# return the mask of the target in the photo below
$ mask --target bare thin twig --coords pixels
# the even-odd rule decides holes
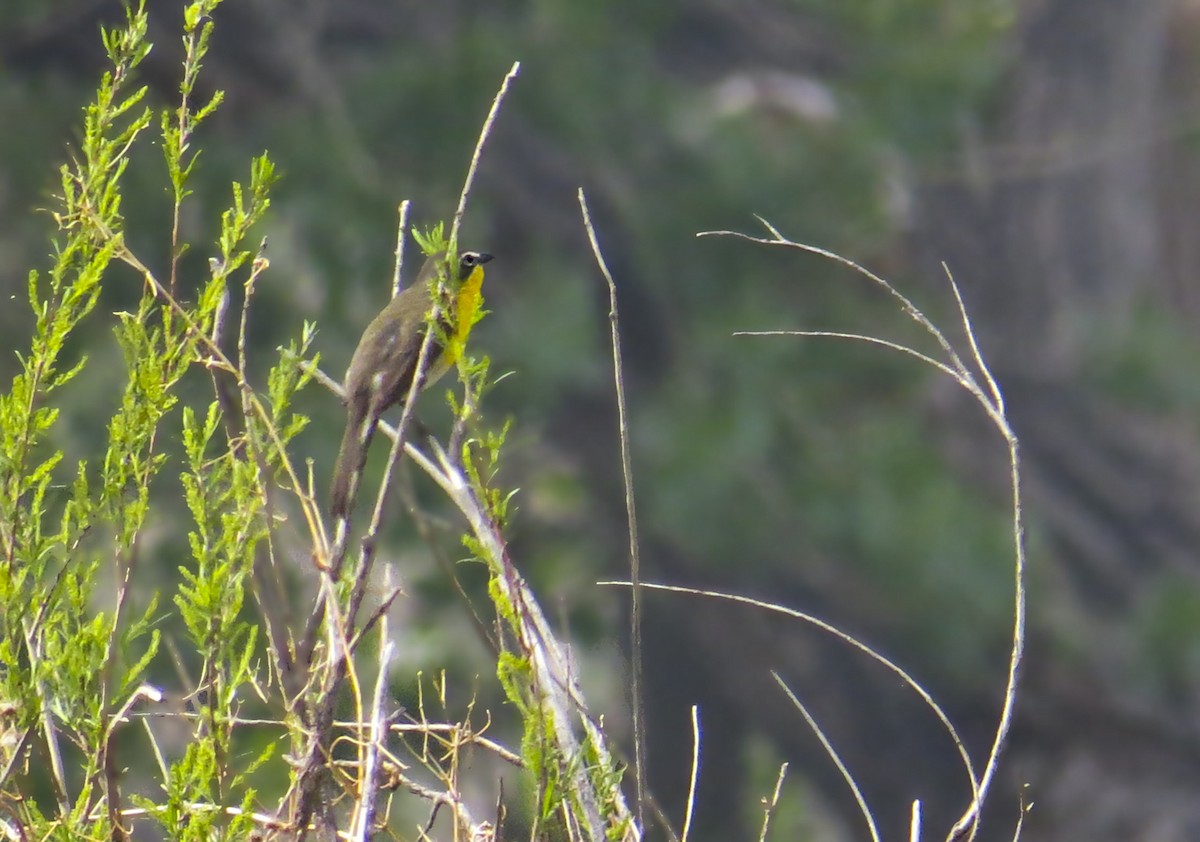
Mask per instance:
[[[504,574],[496,577],[508,600],[515,608],[528,638],[528,652],[538,685],[543,691],[542,701],[552,712],[549,716],[560,749],[569,757],[579,756],[581,747],[570,725],[575,713],[588,738],[590,750],[598,754],[600,764],[611,764],[602,735],[589,718],[577,681],[571,674],[566,654],[556,639],[524,581],[508,559],[504,544],[464,474],[435,442],[431,442],[434,459],[407,442],[403,444],[405,455],[439,485],[466,518],[485,556],[501,567]],[[586,833],[594,839],[603,834],[604,820],[584,764],[570,764],[573,790],[589,823]],[[336,392],[341,388],[322,371],[312,369],[313,378]],[[382,421],[379,428],[385,436],[395,439],[400,433]],[[614,796],[622,816],[628,816],[617,792]],[[627,838],[640,839],[640,828],[634,826]]]
[[[781,764],[776,783],[770,800],[763,799],[764,805],[764,816],[759,838],[759,842],[765,842],[770,822],[778,803],[780,796],[782,787],[789,764],[785,762]]]
[[[34,686],[38,699],[39,714],[44,735],[46,748],[50,758],[51,780],[60,815],[68,815],[70,808],[70,804],[66,780],[66,775],[59,743],[58,733],[51,710],[51,694],[44,680],[39,677],[35,679]],[[26,636],[26,648],[32,659],[40,659],[42,655],[38,641],[30,634]]]
[[[544,705],[557,748],[567,758],[579,757],[582,746],[572,727],[573,719],[578,722],[599,765],[611,769],[611,759],[602,733],[589,716],[577,678],[570,669],[568,653],[557,639],[527,584],[509,560],[503,540],[462,470],[452,462],[436,441],[430,441],[433,460],[416,448],[406,447],[406,454],[439,485],[468,521],[483,554],[498,571],[495,582],[515,613],[523,653],[528,657],[540,703]],[[601,815],[601,796],[590,779],[585,764],[568,764],[572,792],[579,805],[579,820],[587,822],[584,831],[588,839],[604,835],[604,827],[615,821],[632,822],[619,790],[607,794],[608,805],[617,809],[617,816]],[[627,825],[626,839],[641,839],[640,825]]]
[[[379,756],[382,743],[387,733],[383,707],[390,663],[394,653],[394,645],[389,638],[387,619],[385,614],[380,621],[380,638],[382,642],[375,687],[371,708],[371,719],[366,735],[364,756],[361,765],[359,793],[349,837],[356,842],[369,842],[376,810],[375,798],[379,782]]]
[[[691,720],[693,741],[691,767],[686,812],[681,838],[682,842],[687,842],[694,813],[696,791],[700,766],[700,755],[701,733],[698,712],[698,706],[694,705],[691,708]]]
[[[504,98],[511,83],[519,73],[521,63],[517,60],[512,66],[502,82],[485,121],[474,151],[451,227],[449,240],[452,250],[457,250],[457,239],[462,220],[465,213],[468,196],[474,180],[483,149]]]
[[[444,724],[423,722],[411,724],[396,723],[390,726],[390,730],[401,734],[414,731],[424,734],[430,734],[442,732],[447,733],[454,732],[460,741],[467,742],[481,746],[507,762],[519,768],[525,768],[525,761],[518,755],[496,742],[474,732],[463,733],[461,724]]]
[[[353,626],[366,591],[366,586],[374,559],[374,548],[382,523],[392,476],[398,461],[404,439],[403,434],[411,417],[416,396],[419,392],[428,366],[434,332],[427,330],[422,342],[413,379],[403,409],[397,437],[389,453],[370,522],[360,544],[360,557],[347,608],[348,623]],[[410,202],[404,199],[399,206],[392,290],[394,296],[399,292],[402,275]]]
[[[900,666],[858,639],[827,622],[807,613],[776,604],[740,595],[680,586],[643,582],[642,587],[648,590],[685,594],[720,599],[751,606],[786,615],[806,622],[830,634],[863,653],[894,673],[921,698],[923,702],[935,715],[954,743],[969,778],[972,782],[977,781],[970,758],[960,736],[944,711],[927,690]],[[629,587],[631,583],[625,581],[601,580],[597,585]]]
[[[1005,407],[1002,393],[992,375],[982,356],[959,288],[947,264],[943,263],[943,267],[954,295],[961,322],[977,367],[983,375],[989,387],[989,391],[999,415],[1003,417],[1005,413]]]
[[[834,252],[818,247],[785,239],[770,223],[760,217],[755,217],[773,234],[772,238],[763,238],[732,231],[707,231],[698,233],[697,237],[716,236],[728,236],[765,245],[779,246],[811,253],[824,257],[851,269],[879,286],[900,303],[903,311],[936,340],[951,362],[951,367],[956,373],[954,378],[964,380],[963,385],[978,395],[983,395],[970,372],[950,343],[941,332],[913,303],[886,280],[857,263]],[[987,410],[991,411],[991,403],[985,401]]]
[[[454,839],[472,839],[474,831],[478,826],[458,793],[436,790],[416,782],[399,773],[395,773],[396,781],[410,792],[433,803],[435,809],[421,836],[427,835],[435,819],[438,805],[448,806],[453,812],[456,825]],[[465,831],[465,837],[458,834]]]
[[[639,542],[627,411],[624,386],[623,359],[621,351],[616,284],[603,257],[591,219],[584,192],[580,187],[578,197],[584,226],[598,266],[608,285],[610,304],[609,316],[618,416],[618,426],[626,507],[630,561],[631,601],[630,631],[631,637],[630,655],[632,720],[634,736],[634,759],[638,824],[644,825],[646,746],[642,686],[642,664],[640,564]]]
[[[850,789],[866,822],[873,842],[881,842],[874,818],[866,801],[856,782],[834,747],[810,712],[773,669],[771,674],[804,718],[843,777]]]
[[[418,355],[413,377],[403,404],[401,416],[376,499],[371,521],[362,543],[364,559],[371,554],[375,539],[381,526],[394,470],[405,441],[405,436],[415,409],[416,398],[423,386],[434,352],[433,347],[438,331],[428,328],[424,333]],[[468,171],[453,222],[449,241],[452,254],[457,248],[457,235],[482,153],[509,84],[520,69],[517,61],[505,77],[480,132]],[[404,237],[408,206],[407,200],[400,205],[400,222],[396,251],[396,265],[393,281],[393,295],[399,288],[401,264],[404,251]],[[361,575],[356,581],[351,600],[349,617],[352,623],[364,590],[360,585],[366,581]],[[428,325],[439,325],[441,295],[434,293],[433,308],[428,317]],[[439,286],[444,279],[439,275]]]
[[[1013,834],[1011,842],[1019,842],[1023,830],[1025,818],[1033,806],[1031,802],[1027,803],[1023,796],[1021,802],[1021,807]]]
[[[398,208],[398,228],[397,232],[392,290],[393,297],[402,290],[402,274],[405,252],[405,246],[407,239],[408,221],[411,204],[409,199],[403,199]]]
[[[1026,616],[1026,563],[1021,485],[1019,443],[1007,420],[1003,395],[981,354],[961,293],[947,266],[946,271],[957,305],[962,328],[967,338],[972,360],[986,383],[986,392],[946,337],[913,303],[886,280],[851,260],[825,249],[789,240],[763,218],[757,217],[770,234],[768,239],[729,231],[703,232],[697,236],[725,235],[763,244],[791,248],[819,255],[850,268],[879,286],[901,303],[904,312],[932,336],[945,353],[948,363],[937,361],[907,347],[876,338],[850,334],[843,337],[883,345],[914,356],[950,376],[973,395],[1005,439],[1009,451],[1014,553],[1014,613],[1012,642],[1003,706],[990,752],[981,777],[977,780],[971,774],[972,802],[950,830],[946,840],[975,839],[983,803],[994,780],[1004,746],[1011,728],[1024,651]],[[808,335],[836,335],[828,333],[813,332]]]
[[[762,330],[760,331],[738,331],[733,333],[734,336],[752,336],[756,337],[775,336],[796,336],[812,338],[825,338],[848,339],[882,346],[912,356],[958,380],[958,373],[949,366],[921,352],[896,342],[864,334],[830,331],[802,330]]]
[[[260,813],[248,812],[239,807],[202,802],[191,802],[183,805],[187,811],[197,813],[216,813],[231,816],[247,816],[258,825],[276,830],[287,830],[290,826],[276,817]],[[154,805],[149,807],[127,808],[122,810],[120,814],[122,818],[135,818],[166,813],[169,808],[167,805]],[[94,810],[88,817],[94,820],[96,816]]]

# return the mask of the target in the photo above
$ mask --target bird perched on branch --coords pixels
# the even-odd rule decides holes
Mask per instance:
[[[438,304],[438,317],[418,391],[434,383],[456,363],[480,308],[483,265],[493,258],[490,254],[471,251],[462,252],[452,273],[445,250],[427,258],[415,282],[395,296],[366,328],[351,359],[344,385],[347,420],[333,476],[330,494],[330,511],[335,518],[347,518],[358,488],[368,448],[383,411],[408,400],[435,300]],[[440,287],[448,293],[439,302],[435,297]]]

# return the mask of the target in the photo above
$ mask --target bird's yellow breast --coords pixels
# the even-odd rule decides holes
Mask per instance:
[[[456,296],[453,333],[449,338],[442,359],[447,367],[454,365],[460,357],[464,349],[472,327],[478,319],[482,301],[481,289],[484,273],[482,266],[476,266],[462,283]]]

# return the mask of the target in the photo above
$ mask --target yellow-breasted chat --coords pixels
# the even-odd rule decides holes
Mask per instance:
[[[358,488],[369,445],[383,411],[408,399],[441,279],[450,294],[439,310],[439,323],[431,340],[424,374],[418,389],[431,385],[449,370],[460,356],[480,305],[485,263],[493,258],[490,254],[465,250],[450,272],[446,251],[429,256],[414,282],[394,297],[363,332],[347,370],[344,385],[347,419],[330,490],[330,512],[336,518],[347,518]]]

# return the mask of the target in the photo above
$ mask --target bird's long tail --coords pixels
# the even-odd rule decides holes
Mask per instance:
[[[370,442],[377,425],[377,419],[367,407],[359,407],[355,402],[351,402],[346,425],[335,466],[330,492],[330,512],[336,519],[346,519],[357,493]]]

